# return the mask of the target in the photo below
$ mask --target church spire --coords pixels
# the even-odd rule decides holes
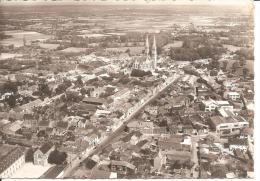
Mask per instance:
[[[26,39],[24,34],[23,39],[23,46],[26,46]]]
[[[152,55],[154,60],[153,64],[154,62],[154,69],[158,68],[157,67],[157,48],[155,36],[154,34],[153,46]]]
[[[148,34],[146,37],[146,44],[145,48],[147,49],[145,49],[147,57],[148,59],[149,55],[149,43]]]

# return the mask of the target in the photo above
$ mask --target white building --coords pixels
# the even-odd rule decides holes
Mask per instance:
[[[48,164],[48,160],[49,154],[53,151],[54,151],[55,148],[53,144],[51,143],[46,143],[42,145],[39,149],[34,152],[34,164],[36,165],[40,165],[44,166]]]
[[[233,106],[231,105],[230,104],[228,101],[216,101],[212,99],[207,99],[209,100],[202,101],[202,102],[205,112],[209,112],[213,111],[218,108],[223,108],[221,109],[233,111]]]
[[[223,82],[224,87],[229,90],[233,90],[237,89],[239,85],[236,80],[227,80]]]
[[[247,122],[243,117],[237,116],[227,117],[215,116],[210,118],[210,124],[215,131],[216,129],[216,133],[217,133],[223,136],[224,135],[236,134],[236,133],[240,132],[240,130],[249,126],[248,120]]]
[[[232,92],[228,91],[224,93],[224,98],[225,98],[235,101],[239,99],[240,99],[240,94],[237,92]]]
[[[248,146],[247,139],[233,139],[229,140],[229,147],[230,151],[232,151],[238,149],[244,151],[242,152],[246,152],[248,148]]]
[[[21,147],[15,147],[7,145],[2,145],[0,148],[1,155],[0,166],[0,178],[9,178],[20,168],[25,164],[25,154]],[[2,152],[2,151],[5,152],[3,157]],[[5,151],[8,150],[7,152]]]

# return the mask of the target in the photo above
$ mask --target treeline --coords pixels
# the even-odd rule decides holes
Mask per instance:
[[[193,61],[199,59],[205,59],[210,58],[215,59],[219,58],[220,55],[226,52],[226,49],[216,42],[212,42],[204,39],[205,38],[203,38],[194,40],[185,39],[182,47],[176,48],[171,48],[169,54],[170,58],[175,60],[178,61]]]

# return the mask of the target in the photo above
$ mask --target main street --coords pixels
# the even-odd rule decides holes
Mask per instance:
[[[127,112],[125,118],[120,122],[118,126],[109,137],[104,138],[98,145],[90,150],[79,158],[72,161],[65,170],[64,173],[63,177],[65,178],[70,176],[74,169],[78,167],[81,161],[85,160],[84,159],[97,153],[106,147],[107,144],[111,143],[111,141],[119,135],[125,128],[127,124],[131,121],[133,117],[139,113],[142,109],[159,95],[180,78],[181,78],[180,73],[177,73],[167,79],[166,80],[163,84],[159,86],[154,90],[152,91],[136,105],[131,109]]]

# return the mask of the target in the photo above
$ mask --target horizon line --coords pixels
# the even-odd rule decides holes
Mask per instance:
[[[21,6],[25,5],[25,6],[46,5],[129,5],[134,6],[143,5],[147,6],[174,5],[197,5],[216,6],[249,6],[254,4],[252,0],[227,0],[229,1],[223,0],[54,0],[26,0],[28,1],[20,0],[11,1],[9,0],[0,0],[0,5],[7,6]]]

